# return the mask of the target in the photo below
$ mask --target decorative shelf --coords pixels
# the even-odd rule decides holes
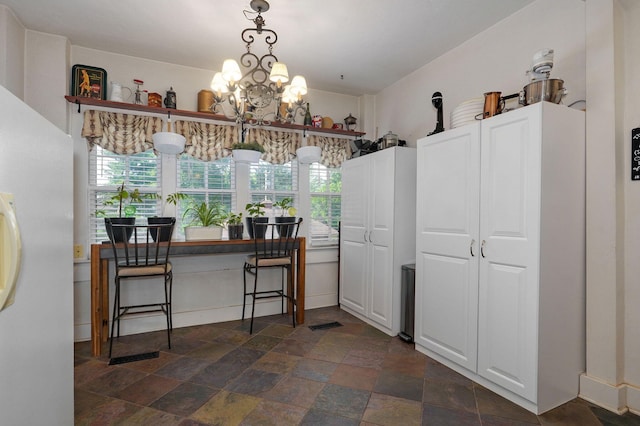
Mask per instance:
[[[210,113],[172,109],[120,102],[109,101],[86,97],[72,96],[65,96],[65,99],[70,103],[78,105],[78,112],[80,112],[80,105],[84,105],[135,111],[141,111],[151,113],[203,119],[230,122],[235,122],[235,120],[222,115]],[[291,124],[275,122],[272,122],[265,127],[284,128],[298,130],[305,130],[309,132],[326,133],[353,137],[365,135],[365,132],[361,132],[337,129],[320,128],[295,124]]]

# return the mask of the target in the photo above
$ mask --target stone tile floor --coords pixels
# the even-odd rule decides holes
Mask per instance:
[[[114,345],[114,356],[160,350],[159,358],[109,366],[107,357],[91,358],[89,342],[77,343],[75,350],[75,425],[82,425],[389,425],[640,425],[640,417],[629,414],[618,416],[578,398],[543,415],[536,416],[414,350],[412,345],[386,335],[336,307],[307,310],[305,324],[294,329],[286,316],[278,315],[256,319],[253,336],[248,334],[248,322],[237,321],[174,329],[171,350],[166,349],[166,333],[157,332],[121,337]],[[307,325],[339,321],[343,327],[313,331]]]

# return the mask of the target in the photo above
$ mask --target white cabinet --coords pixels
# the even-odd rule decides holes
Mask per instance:
[[[394,147],[347,161],[342,166],[340,269],[340,303],[342,308],[390,335],[398,334],[400,325],[400,291],[401,265],[415,262],[415,214],[416,150],[412,148]]]
[[[585,188],[584,113],[567,107],[543,102],[433,136],[418,141],[416,276],[416,348],[507,398],[536,413],[544,412],[578,396],[579,375],[584,369],[585,319]]]

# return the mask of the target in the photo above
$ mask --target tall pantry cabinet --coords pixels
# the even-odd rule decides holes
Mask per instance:
[[[390,335],[396,335],[400,328],[401,265],[415,262],[415,227],[416,149],[406,147],[393,147],[346,161],[342,165],[340,268],[340,303],[342,308]]]
[[[431,356],[462,374],[535,413],[544,412],[576,397],[578,393],[579,375],[584,371],[585,321],[585,153],[584,112],[563,106],[542,102],[419,140],[418,147],[416,257],[416,349]]]

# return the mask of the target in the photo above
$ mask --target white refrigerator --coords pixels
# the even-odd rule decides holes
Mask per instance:
[[[5,88],[0,85],[0,193],[4,194],[0,204],[0,412],[0,425],[72,425],[74,421],[73,380],[74,355],[73,350],[73,143],[71,138],[24,103]]]

